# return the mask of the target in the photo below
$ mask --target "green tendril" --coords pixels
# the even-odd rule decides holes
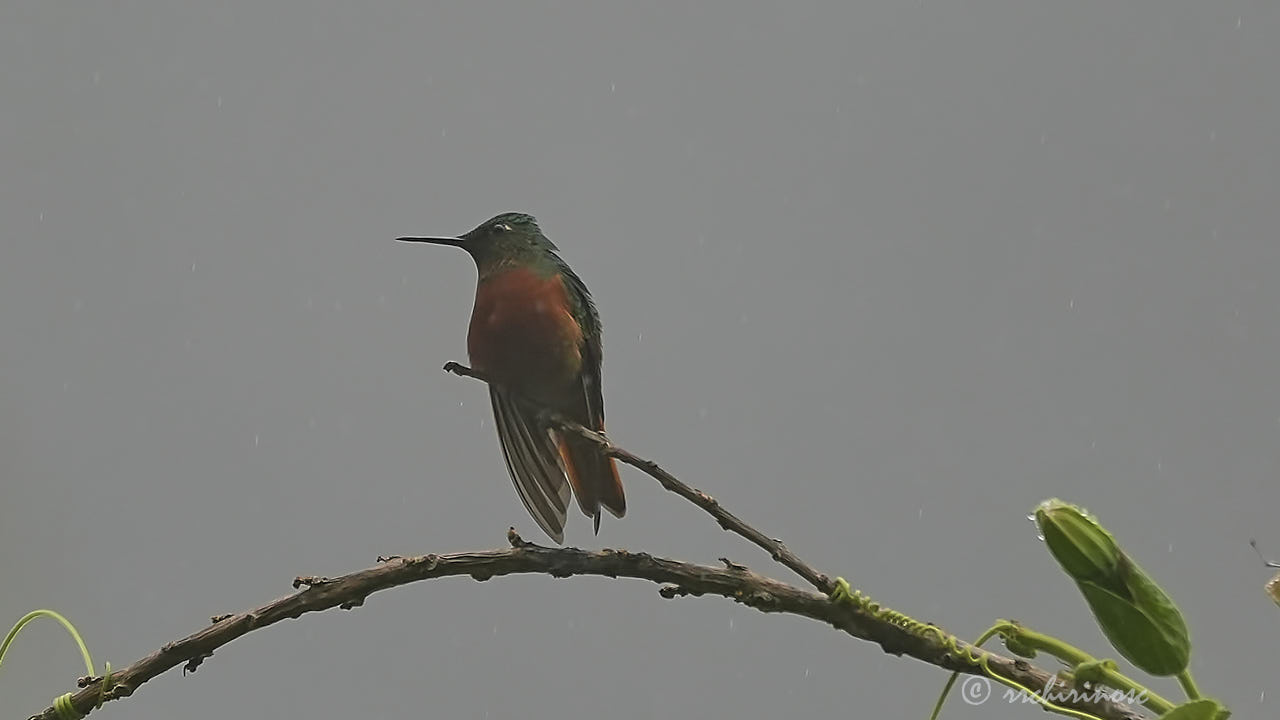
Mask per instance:
[[[49,617],[60,623],[70,634],[78,646],[85,664],[88,676],[95,676],[94,665],[86,645],[74,625],[63,616],[53,610],[41,609],[30,612],[22,617],[9,632],[0,645],[0,663],[2,663],[9,647],[17,635],[27,624],[40,617]],[[59,720],[79,720],[85,716],[77,711],[72,702],[73,693],[67,693],[55,699],[53,707]],[[100,708],[107,698],[106,694],[112,684],[112,672],[110,663],[106,663],[100,682],[100,689],[97,707]]]
[[[925,640],[936,639],[951,654],[981,669],[985,676],[1029,696],[1046,709],[1062,714],[1087,720],[1102,720],[1095,715],[1058,705],[1031,689],[1015,681],[996,674],[989,665],[990,654],[978,646],[1000,633],[1015,627],[1012,623],[1001,621],[985,632],[975,643],[962,645],[957,637],[932,624],[919,621],[905,614],[883,606],[858,590],[853,590],[844,578],[836,578],[830,597],[833,602],[849,605],[879,621],[887,622],[914,636]],[[935,720],[940,712],[946,696],[960,673],[956,672],[948,679],[930,717]]]

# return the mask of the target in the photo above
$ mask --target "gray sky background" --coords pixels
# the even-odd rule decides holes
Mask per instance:
[[[1039,500],[1057,495],[1091,508],[1180,603],[1193,629],[1197,680],[1244,718],[1276,715],[1280,620],[1248,538],[1279,556],[1280,275],[1279,8],[1260,1],[705,3],[700,4],[324,2],[8,2],[0,14],[0,622],[48,605],[76,621],[97,658],[121,666],[207,622],[286,593],[295,574],[335,575],[369,566],[377,556],[501,547],[508,524],[543,542],[506,478],[483,385],[438,370],[464,355],[475,270],[461,251],[394,244],[401,233],[460,233],[501,210],[531,211],[595,293],[605,323],[605,393],[612,438],[701,487],[820,567],[894,607],[971,637],[1004,616],[1108,653],[1093,621],[1024,518]],[[664,600],[645,582],[525,577],[428,582],[373,597],[362,609],[286,623],[228,645],[191,677],[166,674],[102,717],[456,717],[460,718],[925,717],[945,674],[797,618],[764,616],[716,599]],[[644,476],[624,469],[630,514],[592,536],[586,518],[570,516],[569,544],[628,548],[708,563],[723,555],[783,578],[788,573]],[[72,642],[52,623],[27,630],[0,671],[3,713],[24,718],[70,688],[83,670]],[[953,702],[946,718],[1040,718],[1037,709]]]

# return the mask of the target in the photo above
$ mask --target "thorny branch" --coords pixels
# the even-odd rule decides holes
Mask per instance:
[[[546,574],[559,578],[580,575],[636,578],[662,584],[659,593],[667,599],[685,596],[719,595],[763,612],[789,613],[821,621],[860,639],[876,642],[889,654],[908,655],[949,670],[977,674],[978,669],[931,639],[923,638],[845,604],[832,602],[827,596],[757,574],[740,565],[724,561],[725,568],[705,566],[619,550],[586,551],[574,548],[548,548],[523,541],[512,528],[507,535],[512,548],[412,557],[380,558],[380,565],[336,578],[305,576],[293,580],[298,592],[243,613],[220,616],[206,628],[167,645],[111,675],[112,687],[104,694],[108,701],[130,696],[145,682],[179,665],[192,672],[217,649],[252,631],[306,614],[334,608],[350,609],[361,606],[371,594],[412,582],[450,576],[468,575],[481,582],[496,576],[526,573]],[[1052,678],[1051,674],[1024,661],[991,654],[988,665],[994,673],[1035,689],[1043,689]],[[94,710],[100,696],[102,677],[82,678],[70,702],[76,711],[84,715]],[[1106,719],[1137,720],[1142,717],[1126,706],[1106,701],[1073,703],[1069,706]],[[57,720],[58,714],[51,706],[31,720]]]
[[[698,565],[621,550],[585,551],[574,548],[548,548],[525,542],[512,528],[507,532],[511,549],[406,557],[379,558],[380,565],[336,578],[301,576],[293,580],[298,592],[244,613],[215,616],[210,626],[162,648],[111,675],[109,689],[103,694],[101,677],[81,678],[70,702],[75,711],[86,716],[100,701],[129,697],[142,684],[179,664],[192,673],[217,649],[248,632],[315,611],[359,608],[372,593],[417,581],[466,574],[481,582],[500,575],[538,573],[560,578],[578,575],[637,578],[663,584],[659,594],[668,599],[684,596],[719,595],[764,612],[790,613],[824,622],[859,639],[875,642],[890,654],[906,655],[951,671],[980,675],[982,671],[963,656],[986,651],[956,640],[957,654],[939,637],[911,633],[886,619],[829,598],[834,583],[786,548],[724,509],[714,498],[683,483],[655,463],[613,445],[606,437],[547,410],[543,418],[563,431],[576,433],[599,445],[609,455],[648,474],[660,484],[706,511],[726,530],[732,531],[767,551],[773,559],[797,573],[817,589],[818,594],[759,574],[722,558],[725,568]],[[987,665],[993,674],[1040,692],[1059,677],[1025,661],[987,652]],[[1108,720],[1141,720],[1143,716],[1127,705],[1082,695],[1062,705]],[[489,383],[485,374],[451,361],[443,369]],[[52,706],[28,720],[58,720],[59,714]]]

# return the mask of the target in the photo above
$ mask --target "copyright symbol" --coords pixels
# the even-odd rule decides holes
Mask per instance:
[[[964,701],[970,705],[979,705],[985,703],[991,692],[991,684],[988,678],[978,676],[969,676],[961,683],[961,695]]]

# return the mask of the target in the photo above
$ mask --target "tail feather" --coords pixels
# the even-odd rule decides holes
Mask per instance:
[[[557,450],[547,430],[540,426],[534,414],[521,407],[504,391],[491,387],[490,391],[500,443],[512,481],[525,507],[545,533],[558,543],[562,543],[570,489],[560,464]]]
[[[626,508],[624,493],[614,459],[606,455],[593,443],[583,438],[571,435],[560,435],[558,444],[564,466],[581,510],[589,517],[593,518],[596,532],[598,533],[600,518],[600,510],[602,506],[616,517],[624,517]]]

